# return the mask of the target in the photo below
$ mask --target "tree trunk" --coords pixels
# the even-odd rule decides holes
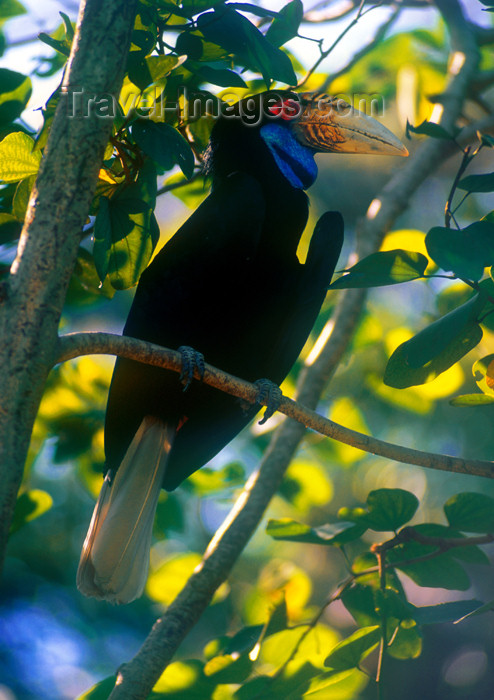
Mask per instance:
[[[57,353],[57,330],[67,288],[77,255],[82,228],[87,219],[104,150],[110,135],[112,119],[99,117],[93,110],[73,111],[71,101],[72,92],[83,90],[86,97],[111,94],[116,98],[121,87],[134,19],[135,0],[87,0],[81,4],[77,28],[59,102],[38,176],[30,200],[16,258],[1,294],[0,319],[0,455],[0,570],[4,559],[7,537],[30,440],[31,433],[46,379]]]

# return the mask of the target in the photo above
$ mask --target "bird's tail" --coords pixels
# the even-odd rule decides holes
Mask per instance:
[[[105,478],[91,521],[83,547],[77,575],[77,587],[85,595],[107,600],[113,603],[127,603],[139,597],[143,591],[148,573],[153,522],[168,457],[175,433],[175,428],[147,415],[143,420],[131,443],[119,468],[113,479],[110,471]]]

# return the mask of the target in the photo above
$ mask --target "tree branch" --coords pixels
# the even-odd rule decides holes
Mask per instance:
[[[387,551],[412,540],[424,545],[429,546],[438,547],[441,553],[453,548],[472,546],[476,546],[490,543],[494,541],[494,534],[489,534],[466,537],[440,537],[425,535],[416,530],[414,527],[403,527],[398,534],[390,540],[372,545],[371,551],[375,553],[387,552]],[[397,565],[393,562],[392,567]]]
[[[278,410],[286,416],[295,420],[303,426],[335,440],[373,454],[404,463],[435,469],[486,477],[494,479],[494,463],[478,460],[464,460],[459,458],[416,450],[389,443],[344,427],[318,414],[312,410],[282,395]],[[60,352],[57,361],[64,361],[81,355],[94,354],[113,354],[145,363],[170,369],[177,372],[181,372],[181,356],[179,352],[133,338],[105,333],[75,333],[61,337],[59,342]],[[256,385],[229,374],[206,363],[203,381],[207,384],[251,403],[256,403],[258,390]],[[199,381],[200,377],[196,369],[195,379]]]
[[[90,110],[88,115],[71,115],[70,95],[72,91],[85,91],[86,97],[111,93],[116,99],[120,91],[134,17],[134,0],[123,3],[118,0],[85,0],[81,6],[78,23],[58,105],[37,179],[31,195],[16,258],[5,286],[5,298],[0,308],[0,334],[2,341],[0,352],[0,465],[0,568],[3,561],[8,533],[35,417],[47,375],[53,363],[57,342],[57,329],[66,292],[78,251],[81,230],[86,220],[96,183],[98,171],[111,128],[111,120],[100,118]]]

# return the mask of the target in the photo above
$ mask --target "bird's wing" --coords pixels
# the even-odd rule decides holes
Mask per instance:
[[[342,248],[344,229],[343,218],[339,212],[327,212],[321,216],[316,225],[311,239],[305,264],[299,266],[297,282],[293,289],[291,312],[285,319],[284,328],[280,331],[277,342],[271,349],[269,378],[280,384],[291,369],[302,349],[313,327],[323,303]]]
[[[229,309],[232,291],[238,292],[243,279],[247,281],[252,261],[256,255],[261,234],[265,207],[263,194],[256,180],[249,176],[238,173],[233,175],[209,196],[184,224],[158,254],[141,278],[123,334],[150,340],[172,348],[185,344],[195,347],[206,339],[205,348],[196,347],[207,355],[207,341],[210,337],[215,347],[219,339],[214,334],[219,321],[218,314]]]
[[[263,304],[262,294],[257,297],[257,312],[247,333],[249,342],[236,355],[236,361],[249,368],[250,375],[245,370],[233,372],[244,378],[251,379],[266,377],[276,383],[281,383],[295,362],[310,332],[319,312],[339,256],[343,240],[343,220],[338,212],[329,212],[321,217],[313,233],[305,265],[294,264],[287,267],[284,274],[278,277],[279,288],[275,294],[270,294]],[[165,488],[173,489],[196,469],[214,456],[222,446],[226,445],[253,417],[259,408],[255,405],[243,412],[240,404],[226,394],[196,383],[190,388],[194,399],[193,418],[182,426],[176,437],[165,481]]]

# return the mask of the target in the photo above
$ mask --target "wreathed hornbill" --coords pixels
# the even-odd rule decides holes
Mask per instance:
[[[339,212],[326,212],[315,227],[305,264],[298,263],[296,250],[308,218],[308,199],[304,191],[317,179],[316,152],[363,153],[407,155],[400,141],[380,123],[327,96],[273,90],[241,101],[227,108],[215,124],[205,156],[205,172],[212,177],[212,192],[161,251],[141,276],[123,334],[175,349],[182,348],[186,365],[193,348],[215,366],[252,382],[264,377],[278,385],[285,379],[308,337],[324,299],[341,250],[344,226]],[[147,577],[153,519],[161,487],[171,490],[213,457],[249,422],[260,406],[246,410],[237,399],[196,380],[185,392],[176,372],[120,358],[116,362],[109,394],[105,427],[106,476],[83,547],[77,578],[78,588],[86,595],[121,603],[130,602],[141,594]]]

